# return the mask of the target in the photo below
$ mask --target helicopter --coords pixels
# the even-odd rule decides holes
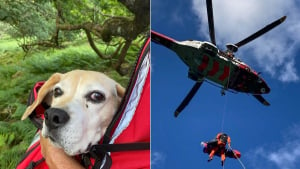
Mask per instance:
[[[151,40],[155,43],[163,46],[175,52],[179,57],[189,68],[188,75],[189,78],[195,81],[194,85],[173,114],[176,118],[189,103],[201,86],[204,81],[212,82],[222,88],[221,94],[225,96],[225,91],[240,92],[250,94],[261,103],[267,107],[271,104],[261,95],[270,93],[270,88],[260,74],[253,69],[234,55],[238,50],[241,47],[259,37],[284,22],[287,16],[284,16],[267,25],[253,34],[242,40],[234,44],[230,43],[226,45],[227,50],[220,50],[216,45],[212,0],[206,0],[207,15],[208,21],[210,42],[206,41],[189,40],[183,41],[178,41],[152,30],[151,31]]]

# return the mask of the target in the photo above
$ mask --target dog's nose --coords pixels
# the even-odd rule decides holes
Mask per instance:
[[[66,124],[70,117],[69,116],[64,110],[56,108],[50,108],[46,110],[44,114],[46,126],[47,126],[49,130],[54,129],[55,129]]]

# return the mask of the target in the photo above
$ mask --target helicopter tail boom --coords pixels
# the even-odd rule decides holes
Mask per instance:
[[[171,48],[171,45],[176,42],[175,40],[162,34],[156,32],[152,30],[151,31],[151,41],[155,42],[156,43],[164,46],[168,48]]]

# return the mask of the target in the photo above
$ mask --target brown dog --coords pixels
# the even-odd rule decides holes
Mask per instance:
[[[90,146],[97,144],[104,134],[114,115],[118,108],[122,97],[124,96],[125,90],[121,85],[105,75],[99,72],[78,70],[75,70],[64,74],[56,73],[51,76],[40,89],[37,97],[31,106],[28,107],[22,117],[22,121],[29,116],[39,104],[44,102],[51,107],[44,112],[45,118],[43,124],[42,135],[45,137],[50,139],[54,145],[63,148],[68,155],[74,155],[86,152]]]

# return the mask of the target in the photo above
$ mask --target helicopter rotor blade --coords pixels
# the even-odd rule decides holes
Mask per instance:
[[[175,111],[174,114],[175,117],[177,117],[181,112],[189,103],[196,93],[201,86],[203,82],[203,81],[199,82],[196,82],[192,88],[184,99]]]
[[[206,0],[207,12],[208,21],[209,27],[209,32],[211,41],[215,46],[216,44],[215,35],[214,24],[213,9],[212,4],[212,0]]]
[[[283,22],[285,21],[286,17],[287,16],[284,16],[282,17],[266,26],[258,31],[251,35],[239,42],[235,44],[238,47],[240,47],[246,44],[262,35],[266,33],[272,29],[279,25]]]
[[[253,95],[257,100],[263,104],[263,105],[268,106],[270,105],[270,103],[264,99],[261,95]]]

